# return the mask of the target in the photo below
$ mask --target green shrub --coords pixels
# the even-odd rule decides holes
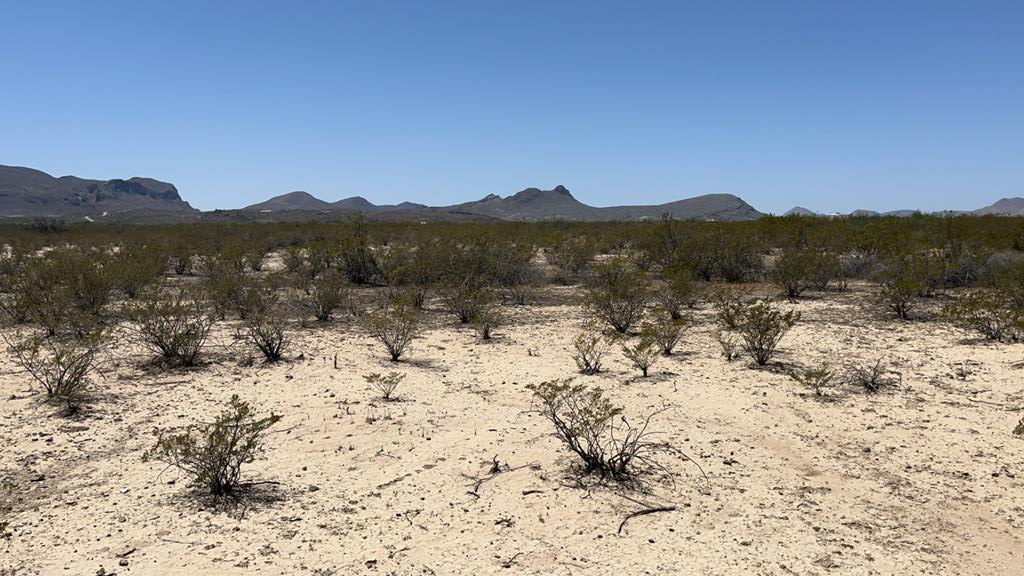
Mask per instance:
[[[406,375],[393,371],[385,375],[378,373],[372,373],[364,376],[364,379],[375,389],[380,393],[382,398],[386,401],[392,400],[394,392]]]
[[[267,431],[282,419],[278,414],[258,419],[247,403],[241,401],[236,394],[230,400],[228,408],[211,423],[194,424],[180,431],[172,430],[156,430],[156,445],[143,455],[144,461],[158,461],[175,468],[191,477],[194,484],[215,496],[234,495],[242,488],[241,477],[242,466],[253,462],[257,456],[263,452]]]
[[[408,305],[387,303],[381,310],[365,315],[364,324],[370,335],[381,342],[385,347],[392,361],[398,362],[420,331],[420,313],[418,309]]]
[[[574,351],[573,358],[581,372],[585,374],[595,374],[601,372],[601,362],[611,343],[609,339],[596,330],[591,329],[577,335],[572,341]]]
[[[285,320],[280,311],[280,300],[277,292],[272,286],[262,285],[257,285],[252,291],[248,300],[248,308],[243,321],[244,326],[243,335],[251,343],[262,353],[266,361],[272,363],[280,360],[289,341],[285,329]]]
[[[804,368],[797,368],[792,372],[791,377],[801,384],[813,390],[816,396],[824,396],[827,388],[831,383],[836,374],[828,363]]]
[[[700,298],[701,288],[693,278],[692,272],[686,268],[667,271],[665,284],[659,289],[656,295],[658,303],[662,310],[669,315],[672,320],[678,320],[682,318],[684,310],[695,308]]]
[[[765,366],[775,353],[777,346],[785,334],[793,327],[800,317],[799,313],[791,311],[783,312],[777,309],[768,301],[761,301],[745,305],[737,311],[736,328],[742,339],[744,349],[753,358],[757,365]]]
[[[305,282],[304,297],[303,303],[307,311],[318,321],[324,322],[330,320],[335,311],[348,303],[351,296],[351,290],[340,275],[333,271],[329,271]]]
[[[689,321],[688,317],[681,317],[677,319],[662,319],[652,324],[645,326],[642,332],[651,338],[659,347],[663,355],[671,356],[676,346],[682,338],[683,332]]]
[[[76,413],[91,384],[90,375],[98,371],[100,355],[103,349],[103,333],[100,328],[91,333],[74,338],[61,336],[47,336],[38,334],[3,336],[8,344],[8,349],[16,363],[28,372],[34,380],[44,388],[48,401],[63,404],[68,414]]]
[[[1013,308],[1010,302],[1001,293],[989,291],[976,291],[958,297],[944,307],[942,314],[947,321],[960,329],[977,332],[987,339],[996,341],[1014,337],[1024,322],[1021,310]]]
[[[608,261],[595,265],[593,278],[587,283],[585,301],[586,308],[599,319],[610,324],[618,333],[625,333],[643,318],[648,294],[648,284],[646,276],[642,271],[636,269],[627,259],[615,258]]]
[[[441,299],[447,309],[457,316],[460,322],[464,324],[473,322],[481,313],[492,306],[494,298],[493,293],[488,289],[473,281],[465,281],[458,284],[446,286],[441,289]]]
[[[128,298],[133,299],[148,286],[158,281],[164,272],[168,259],[162,247],[154,245],[131,244],[122,247],[113,259],[109,262],[104,271],[111,279],[113,286]]]
[[[643,377],[647,377],[649,370],[657,360],[660,352],[658,344],[652,336],[644,334],[633,344],[623,343],[622,348],[624,356],[642,373]]]
[[[537,411],[552,424],[555,436],[581,460],[581,474],[597,474],[604,478],[621,481],[633,479],[643,468],[656,467],[652,458],[656,453],[671,449],[667,444],[652,442],[648,427],[651,417],[647,417],[640,426],[633,427],[622,415],[622,408],[614,405],[605,397],[599,388],[588,389],[567,379],[550,381],[528,386],[537,402]]]
[[[142,344],[165,360],[185,366],[194,365],[214,323],[214,319],[207,306],[200,296],[184,289],[170,295],[154,290],[144,294],[139,303],[126,309],[128,318],[134,322],[138,339]]]
[[[927,292],[926,282],[920,278],[920,267],[911,266],[906,260],[896,260],[888,262],[876,276],[881,288],[877,298],[879,303],[883,304],[899,318],[905,320],[910,319],[910,314],[917,304],[917,299],[922,294]]]

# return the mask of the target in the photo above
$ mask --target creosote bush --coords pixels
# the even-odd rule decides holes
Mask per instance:
[[[681,339],[684,330],[689,322],[689,317],[681,316],[677,319],[662,319],[652,324],[645,325],[641,332],[651,338],[659,347],[662,354],[668,356],[672,355],[675,348]]]
[[[1016,338],[1019,330],[1024,327],[1024,311],[1015,307],[1012,299],[998,292],[988,291],[977,291],[957,297],[943,308],[942,317],[961,330],[979,332],[985,339],[996,341]]]
[[[346,305],[350,299],[350,289],[340,274],[332,270],[330,270],[305,283],[303,303],[306,309],[317,321],[324,322],[330,320],[336,310]]]
[[[682,318],[685,310],[695,308],[700,298],[701,287],[693,278],[693,273],[688,269],[675,269],[667,272],[665,284],[656,293],[657,302],[661,309],[673,320],[678,320]]]
[[[791,373],[791,377],[799,383],[813,390],[816,396],[825,396],[825,391],[830,385],[835,375],[834,371],[828,363],[824,363],[806,368],[797,368]]]
[[[91,384],[90,375],[98,371],[100,362],[99,357],[103,349],[103,329],[96,328],[94,332],[77,337],[53,336],[38,334],[4,336],[9,350],[17,364],[27,371],[35,381],[44,388],[48,401],[63,404],[68,415],[76,413]]]
[[[242,336],[258,349],[267,362],[276,362],[282,359],[285,348],[289,342],[285,329],[285,321],[279,309],[280,299],[277,291],[273,285],[260,283],[253,286],[248,293],[246,311],[243,321]]]
[[[644,377],[647,377],[649,370],[656,361],[661,351],[654,337],[644,333],[636,342],[631,345],[626,343],[622,344],[623,355],[641,372]]]
[[[392,371],[387,374],[373,373],[364,376],[364,379],[376,390],[381,394],[382,399],[387,400],[393,399],[393,395],[398,386],[405,377],[405,375]]]
[[[648,426],[652,415],[647,417],[640,426],[633,426],[622,415],[622,408],[612,404],[599,388],[589,388],[566,379],[550,381],[528,386],[537,402],[537,411],[553,425],[555,436],[581,460],[581,474],[597,474],[604,478],[620,481],[633,479],[642,468],[658,467],[652,458],[657,452],[672,450],[668,444],[651,441]]]
[[[464,281],[441,288],[441,298],[446,308],[454,314],[462,324],[472,323],[482,312],[492,306],[494,297],[492,292],[475,281]]]
[[[208,338],[214,319],[201,295],[183,289],[169,295],[155,290],[145,293],[137,303],[127,308],[126,316],[134,322],[136,334],[142,344],[165,360],[184,366],[193,366],[203,346]]]
[[[637,268],[632,262],[624,258],[614,258],[594,266],[594,274],[586,286],[586,305],[589,311],[599,319],[609,324],[619,333],[625,333],[643,318],[648,294],[648,281],[645,273]]]
[[[593,329],[589,329],[573,338],[572,343],[574,351],[573,358],[582,374],[595,374],[600,372],[602,359],[610,346],[610,340],[598,331]]]
[[[212,422],[192,425],[181,431],[156,429],[157,443],[143,455],[143,460],[161,462],[190,476],[194,484],[214,496],[234,495],[244,485],[240,482],[242,465],[250,463],[262,452],[267,431],[281,419],[281,415],[272,415],[258,419],[249,406],[235,395],[230,398],[229,407]]]
[[[505,316],[502,312],[499,307],[491,303],[480,310],[472,322],[483,340],[491,340],[493,335],[493,331],[504,324]]]
[[[388,302],[380,310],[367,314],[363,320],[365,326],[370,335],[381,342],[385,347],[392,361],[399,361],[420,331],[420,311],[409,304]]]
[[[800,317],[799,313],[791,311],[782,312],[773,306],[770,301],[761,301],[750,304],[746,304],[738,308],[735,322],[736,328],[742,339],[744,349],[759,366],[763,366],[767,364],[774,354],[778,345],[782,338],[796,323]]]

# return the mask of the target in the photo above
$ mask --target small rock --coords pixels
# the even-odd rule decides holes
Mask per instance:
[[[45,475],[41,473],[38,473],[31,477],[31,482],[41,482],[45,480]]]

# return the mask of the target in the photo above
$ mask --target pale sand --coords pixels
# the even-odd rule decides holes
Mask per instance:
[[[707,489],[697,468],[682,460],[664,459],[676,483],[651,482],[652,495],[573,487],[570,455],[551,437],[548,423],[532,412],[527,384],[576,374],[568,344],[584,318],[579,307],[555,303],[508,310],[513,322],[488,344],[430,303],[431,326],[401,365],[387,363],[383,349],[344,318],[325,326],[294,329],[288,363],[242,367],[237,360],[247,349],[212,350],[201,369],[162,372],[144,367],[149,355],[124,345],[100,387],[102,393],[80,419],[62,419],[29,392],[29,379],[4,354],[0,368],[0,470],[11,482],[10,541],[0,541],[0,574],[96,574],[100,567],[121,574],[986,574],[1024,574],[1024,442],[1009,433],[1023,414],[1022,345],[982,344],[937,323],[887,321],[859,285],[855,291],[800,302],[804,320],[782,341],[775,369],[752,370],[746,358],[728,364],[721,358],[711,309],[701,308],[676,357],[659,359],[650,378],[641,379],[616,349],[606,359],[607,372],[577,379],[600,386],[634,418],[667,406],[651,426],[702,465],[711,483]],[[264,412],[284,414],[264,458],[246,468],[246,479],[281,483],[262,492],[268,501],[251,503],[232,513],[203,510],[189,495],[185,479],[139,457],[153,442],[151,429],[211,418],[234,392]],[[834,402],[819,402],[777,366],[816,362],[847,349],[853,363],[866,364],[884,355],[903,376],[901,388],[872,397],[846,387]],[[395,369],[407,374],[396,403],[376,401],[362,375]],[[619,494],[679,509],[635,518],[617,535],[623,517],[643,508]],[[481,484],[476,497],[468,493],[494,456],[514,469]],[[546,301],[573,302],[577,288],[544,289]],[[229,341],[230,323],[219,328],[219,341]]]

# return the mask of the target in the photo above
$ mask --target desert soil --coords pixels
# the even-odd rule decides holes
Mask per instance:
[[[160,370],[128,336],[119,344],[90,404],[76,418],[60,418],[6,354],[0,356],[0,467],[10,535],[0,542],[0,574],[409,574],[1024,574],[1024,441],[1010,432],[1024,413],[1024,344],[986,344],[936,322],[888,320],[871,301],[868,286],[856,286],[852,292],[811,298],[795,305],[804,318],[783,341],[773,366],[755,370],[745,358],[726,363],[716,340],[713,310],[701,307],[676,356],[660,359],[649,378],[641,378],[617,349],[609,353],[603,374],[580,377],[571,358],[570,341],[585,319],[576,287],[546,288],[532,306],[509,309],[510,323],[488,344],[430,303],[430,325],[405,362],[389,363],[382,348],[346,317],[322,326],[294,327],[288,361],[273,365],[246,362],[250,350],[232,342],[230,322],[221,325],[203,366],[188,370]],[[679,457],[661,459],[673,482],[651,474],[642,493],[575,477],[572,456],[551,436],[549,423],[531,410],[529,383],[572,376],[603,389],[633,420],[662,409],[650,424],[669,442],[692,457],[708,475]],[[153,429],[212,419],[235,393],[262,412],[283,414],[264,456],[245,469],[245,480],[261,483],[249,497],[225,509],[195,496],[184,477],[140,457],[153,444]],[[872,363],[884,357],[902,383],[875,396],[842,385],[821,400],[787,376],[787,369],[832,359],[839,367]],[[391,369],[407,374],[395,402],[379,401],[362,376]],[[676,510],[634,517],[618,532],[624,517],[648,506],[676,506]],[[487,477],[496,457],[502,471],[475,488],[474,478]]]

